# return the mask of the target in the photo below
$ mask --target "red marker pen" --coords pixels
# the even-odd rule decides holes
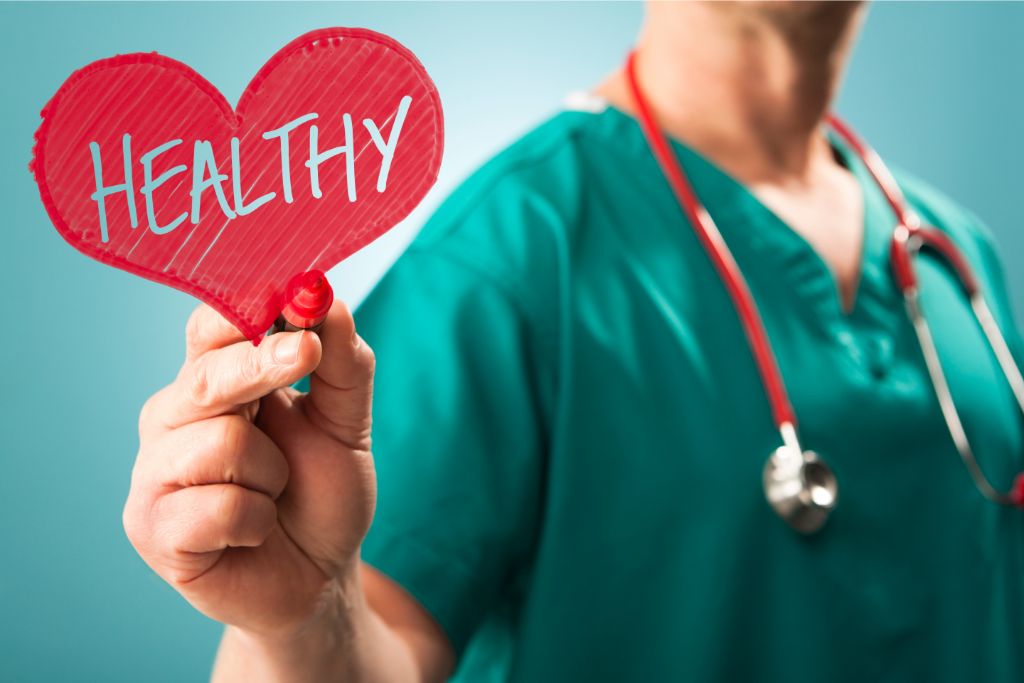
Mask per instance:
[[[325,275],[320,271],[311,271],[295,276],[287,285],[280,314],[268,334],[284,331],[310,330],[316,332],[321,328],[333,301],[333,291]]]

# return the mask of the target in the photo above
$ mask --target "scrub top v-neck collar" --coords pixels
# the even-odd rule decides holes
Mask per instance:
[[[677,139],[669,138],[669,142],[691,181],[701,202],[716,221],[724,238],[743,269],[770,270],[771,276],[781,278],[793,296],[792,314],[801,316],[811,327],[847,345],[854,357],[864,352],[865,340],[857,341],[855,337],[870,337],[866,342],[873,355],[888,356],[889,339],[904,323],[901,300],[890,275],[888,247],[895,220],[879,189],[860,160],[836,135],[829,133],[830,144],[857,181],[861,191],[863,233],[856,296],[851,311],[844,310],[834,273],[816,249],[804,238],[737,180],[698,152]],[[645,155],[650,154],[638,122],[625,112],[606,103],[602,111],[591,105],[590,111],[611,118],[629,140],[628,146]],[[757,273],[748,273],[752,280],[757,280]],[[680,228],[687,227],[681,218]],[[755,301],[759,294],[754,287]]]

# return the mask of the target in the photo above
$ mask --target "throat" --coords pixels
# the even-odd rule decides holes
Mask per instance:
[[[834,163],[824,163],[804,182],[791,184],[755,183],[747,185],[752,194],[794,232],[806,242],[809,249],[814,251],[831,273],[835,286],[839,306],[844,314],[851,314],[855,308],[863,272],[865,233],[864,206],[861,186],[848,170]]]

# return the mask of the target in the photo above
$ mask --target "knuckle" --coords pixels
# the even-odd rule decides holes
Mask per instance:
[[[230,415],[222,417],[219,421],[220,423],[219,435],[223,450],[228,453],[235,454],[243,454],[247,448],[250,433],[249,431],[252,427],[247,421],[240,417],[235,415]]]
[[[247,384],[257,383],[263,376],[265,365],[263,357],[263,353],[269,352],[258,352],[254,350],[242,355],[237,364],[237,374],[240,380]]]
[[[159,506],[160,499],[154,495],[152,472],[148,471],[152,468],[152,445],[143,443],[140,448],[132,469],[129,490],[121,512],[122,527],[128,540],[140,555],[145,555],[145,549],[152,545],[153,527],[155,511]]]
[[[370,419],[367,417],[349,418],[344,417],[335,417],[331,419],[332,425],[336,428],[336,432],[343,437],[346,444],[355,450],[368,450],[370,437],[372,432],[370,424]]]
[[[368,403],[364,406],[360,405],[356,410],[348,410],[326,411],[316,404],[315,400],[304,400],[302,405],[308,418],[317,426],[333,435],[335,439],[351,451],[370,452],[372,448],[372,417],[367,397],[360,398]]]
[[[350,432],[346,438],[346,442],[352,450],[360,452],[370,452],[372,449],[372,431],[370,427],[369,420],[365,420],[365,424],[358,424],[350,427]]]
[[[138,421],[139,439],[144,440],[152,435],[152,430],[163,425],[165,416],[160,413],[167,410],[167,398],[173,387],[169,386],[165,386],[147,398],[139,410]]]
[[[197,425],[199,431],[187,440],[186,451],[183,458],[183,475],[180,482],[193,485],[208,481],[210,476],[217,476],[213,473],[224,469],[223,481],[230,482],[234,479],[225,478],[237,474],[231,463],[233,459],[229,457],[235,452],[239,438],[228,416],[208,419]]]
[[[204,408],[209,407],[215,403],[216,398],[207,363],[200,362],[193,365],[192,371],[184,385],[184,392],[188,401],[197,406]]]
[[[203,329],[204,307],[201,305],[193,310],[186,324],[185,333],[186,343],[187,347],[192,348],[198,345],[202,338],[203,334]]]
[[[375,353],[371,347],[363,341],[360,346],[359,354],[361,364],[368,374],[372,376],[374,374],[376,365],[376,358]]]
[[[248,445],[249,436],[248,423],[235,416],[227,416],[220,420],[221,426],[217,431],[217,438],[214,445],[223,462],[223,480],[230,483],[237,483],[241,481],[242,475],[242,465]]]
[[[140,512],[140,507],[136,504],[134,492],[131,492],[122,510],[122,526],[129,541],[134,548],[141,554],[145,547],[148,536],[148,527],[145,519],[145,515]]]
[[[368,414],[364,419],[358,421],[354,429],[354,433],[357,443],[361,445],[359,450],[371,451],[372,447],[372,422],[371,418]]]
[[[137,517],[129,500],[124,506],[122,512],[122,526],[128,539],[134,547],[138,547],[136,540],[138,537],[138,530]]]
[[[177,590],[183,589],[189,582],[195,578],[195,572],[192,570],[181,567],[172,566],[165,569],[163,575],[167,583],[173,588]]]
[[[233,485],[224,485],[218,493],[215,510],[216,519],[221,521],[230,527],[239,524],[246,514],[247,498],[240,487]]]
[[[157,393],[147,399],[140,408],[138,420],[138,426],[140,437],[143,437],[149,426],[153,424],[156,410],[156,401]]]

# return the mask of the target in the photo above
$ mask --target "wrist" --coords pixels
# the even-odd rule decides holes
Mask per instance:
[[[214,672],[214,680],[277,681],[322,680],[342,669],[345,662],[351,660],[350,652],[361,622],[365,619],[365,601],[359,586],[358,573],[354,572],[351,578],[332,580],[325,588],[312,615],[301,622],[270,631],[255,631],[232,625],[226,626]],[[220,676],[221,671],[231,671],[231,676]]]

